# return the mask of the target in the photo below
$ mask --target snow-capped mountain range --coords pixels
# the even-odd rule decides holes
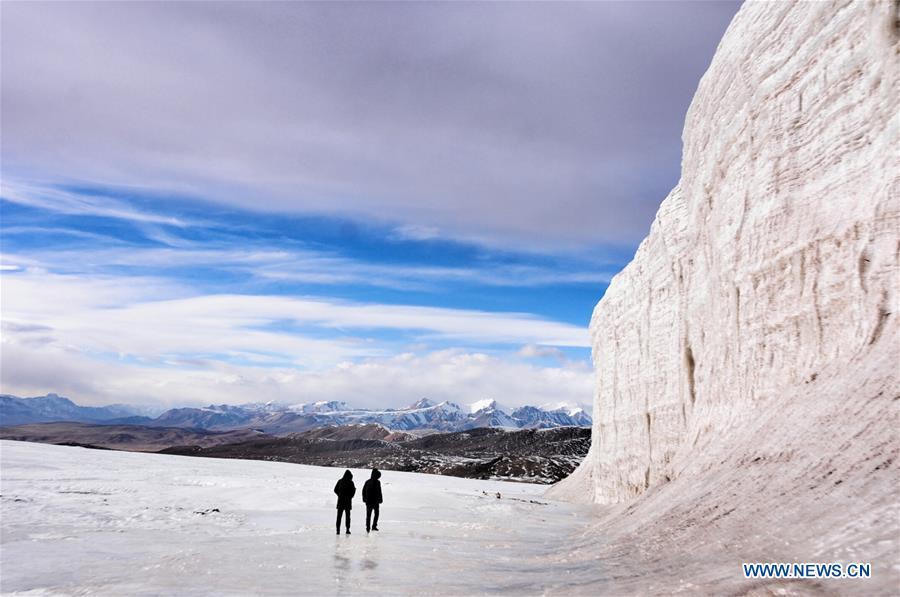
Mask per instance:
[[[322,426],[356,424],[378,424],[393,430],[409,431],[418,430],[459,431],[482,427],[518,429],[530,428],[534,429],[573,426],[591,426],[592,420],[584,409],[564,404],[510,408],[501,406],[495,400],[481,400],[465,407],[450,401],[436,402],[423,398],[405,408],[389,409],[358,409],[338,400],[287,405],[270,402],[239,405],[212,405],[201,408],[176,408],[168,410],[154,418],[120,408],[80,407],[67,399],[52,394],[37,398],[20,398],[6,395],[0,401],[0,425],[55,421],[74,421],[107,424],[135,424],[156,427],[182,427],[212,430],[252,428],[275,434],[293,433]]]
[[[71,421],[89,423],[96,423],[114,419],[135,418],[141,419],[150,418],[145,415],[159,413],[145,408],[122,404],[116,404],[99,407],[79,406],[67,398],[51,393],[44,396],[21,398],[10,395],[0,395],[0,425],[5,426],[32,423],[64,421]]]

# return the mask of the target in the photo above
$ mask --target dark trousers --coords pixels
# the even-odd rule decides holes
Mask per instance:
[[[346,520],[345,518],[346,528],[349,532],[350,528],[351,516],[351,509],[338,508],[337,513],[336,525],[336,529],[339,533],[340,529],[341,521],[342,514],[346,513]]]
[[[366,527],[367,531],[371,528],[377,528],[379,515],[379,504],[366,504]],[[374,522],[373,520],[370,528],[370,522],[371,516],[374,511]]]

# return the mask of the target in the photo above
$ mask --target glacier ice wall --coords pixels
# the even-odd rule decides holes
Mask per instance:
[[[648,234],[631,262],[613,281],[595,309],[590,327],[597,378],[592,448],[581,468],[551,491],[558,496],[610,504],[624,501],[678,479],[729,486],[715,471],[765,486],[785,484],[785,493],[813,492],[820,475],[825,492],[836,481],[860,487],[885,474],[884,492],[896,487],[900,352],[898,326],[900,199],[900,85],[898,81],[898,2],[844,1],[795,3],[747,2],[733,20],[700,84],[686,117],[681,180],[663,202]]]

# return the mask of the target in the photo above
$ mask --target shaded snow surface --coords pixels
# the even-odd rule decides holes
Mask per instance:
[[[543,486],[386,471],[381,479],[385,498],[379,532],[366,536],[364,525],[365,510],[358,496],[369,471],[353,470],[358,493],[354,501],[352,535],[335,536],[333,487],[343,470],[272,462],[206,459],[2,441],[0,445],[2,500],[2,548],[0,552],[0,593],[101,595],[195,594],[522,594],[596,592],[603,569],[594,562],[568,565],[566,546],[582,532],[590,507],[551,502],[541,497]]]

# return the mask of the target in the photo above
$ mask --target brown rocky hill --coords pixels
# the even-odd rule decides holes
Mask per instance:
[[[505,431],[493,428],[480,428],[462,432],[438,433],[412,439],[394,440],[395,435],[382,428],[363,425],[318,429],[285,437],[266,437],[238,443],[205,447],[197,445],[166,448],[162,453],[221,458],[254,459],[346,468],[369,468],[438,474],[472,478],[494,478],[552,484],[571,473],[585,456],[590,445],[590,429],[574,427],[534,430]]]
[[[56,444],[77,445],[121,450],[154,452],[170,446],[181,445],[213,446],[218,444],[239,442],[268,437],[259,431],[248,429],[220,432],[182,428],[152,427],[133,425],[102,425],[68,422],[30,424],[8,427],[0,427],[0,439]]]

